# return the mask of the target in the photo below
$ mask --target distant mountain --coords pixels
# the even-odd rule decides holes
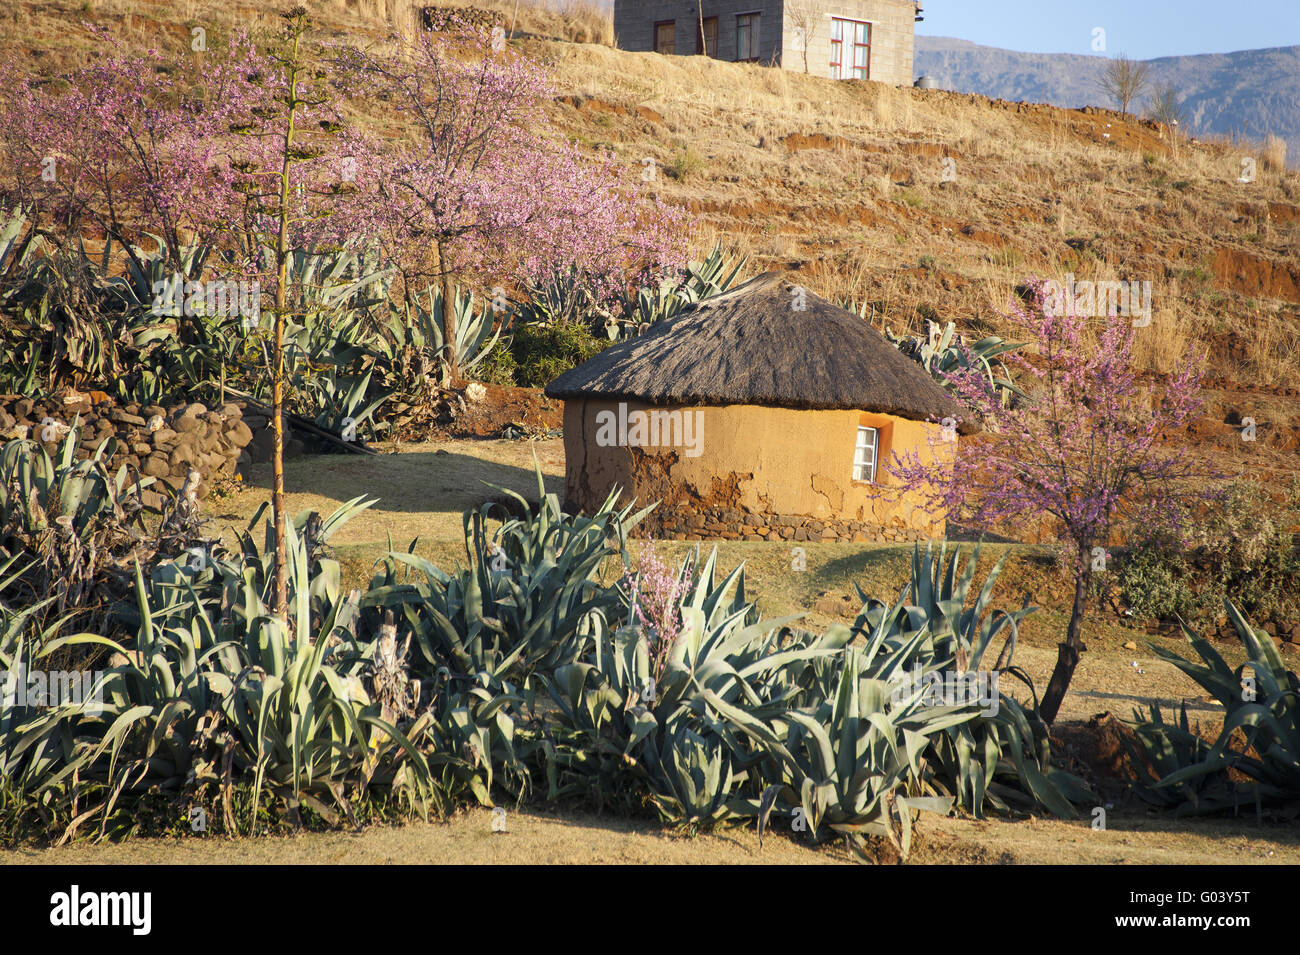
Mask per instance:
[[[1182,97],[1188,132],[1195,135],[1236,133],[1260,141],[1268,133],[1287,140],[1289,165],[1300,164],[1300,45],[1229,53],[1156,58],[1149,61],[1153,83],[1174,85]],[[1098,56],[1025,53],[984,46],[953,38],[916,36],[916,74],[933,76],[943,88],[1010,100],[1042,102],[1065,107],[1112,104],[1096,84],[1107,58]]]

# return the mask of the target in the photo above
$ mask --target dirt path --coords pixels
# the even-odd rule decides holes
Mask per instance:
[[[774,832],[760,848],[753,826],[697,837],[658,829],[651,823],[568,814],[563,817],[530,812],[510,812],[505,833],[492,833],[492,816],[487,810],[464,811],[445,823],[370,828],[360,833],[309,833],[294,837],[250,839],[140,839],[117,845],[74,845],[55,849],[0,852],[0,864],[203,864],[687,864],[844,864],[853,860],[841,845],[815,849],[795,842],[789,833]],[[921,818],[912,864],[1055,864],[1065,861],[1081,864],[1300,864],[1300,829],[1238,820],[1177,820],[1138,813],[1112,813],[1107,830],[1093,830],[1088,820],[1069,822],[1038,818],[1021,821]]]

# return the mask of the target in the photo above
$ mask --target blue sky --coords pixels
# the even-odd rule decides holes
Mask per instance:
[[[924,0],[924,22],[916,24],[918,34],[955,37],[986,45],[1031,52],[1114,56],[1121,52],[1138,59],[1294,45],[1300,45],[1300,0],[1257,0],[1247,3],[1216,4],[1206,0],[1005,0]],[[1105,51],[1094,50],[1094,29],[1105,29]]]

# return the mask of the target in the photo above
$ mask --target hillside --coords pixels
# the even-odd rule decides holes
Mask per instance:
[[[1187,131],[1196,136],[1235,136],[1261,140],[1269,133],[1286,140],[1291,157],[1300,157],[1300,45],[1229,53],[1156,58],[1149,61],[1151,83],[1174,86],[1182,100]],[[1025,53],[985,46],[954,38],[917,36],[915,71],[935,78],[943,88],[997,98],[1045,103],[1066,107],[1109,104],[1096,83],[1108,58],[1097,56]]]
[[[695,246],[702,251],[716,241],[751,257],[750,268],[797,268],[818,294],[857,300],[875,326],[922,331],[926,320],[953,321],[966,333],[999,330],[1001,309],[1026,276],[1150,280],[1154,290],[1153,323],[1138,337],[1138,360],[1155,375],[1169,370],[1191,344],[1206,349],[1213,377],[1210,407],[1193,435],[1231,468],[1278,474],[1296,472],[1300,426],[1300,178],[1260,156],[1256,181],[1239,183],[1242,153],[1220,143],[1171,143],[1157,128],[1107,112],[991,101],[981,96],[827,80],[745,64],[621,52],[599,44],[560,42],[540,35],[600,36],[600,22],[540,16],[526,9],[519,22],[534,35],[515,41],[550,64],[555,90],[553,130],[644,169],[655,164],[647,188],[695,212],[700,222]],[[84,18],[106,24],[130,43],[180,42],[192,24],[208,23],[211,43],[232,27],[267,28],[275,21],[272,3],[241,11],[197,0],[185,11],[145,0],[108,0],[91,6],[52,0],[16,3],[10,14],[21,28],[5,35],[45,66],[88,55],[92,42],[78,24]],[[373,0],[370,4],[318,3],[323,33],[356,41],[380,34],[413,8],[406,0]],[[1242,442],[1240,421],[1255,419],[1258,441]]]

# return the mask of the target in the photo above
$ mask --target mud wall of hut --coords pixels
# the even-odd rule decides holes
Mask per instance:
[[[745,405],[657,409],[638,403],[571,399],[565,407],[566,499],[569,506],[590,512],[600,505],[614,485],[642,503],[661,502],[644,527],[648,534],[678,539],[849,540],[919,540],[942,536],[944,527],[925,511],[920,495],[902,493],[884,471],[896,450],[901,456],[913,451],[928,461],[955,448],[955,441],[945,441],[938,425],[855,411],[796,410]],[[878,479],[876,485],[853,480],[854,450],[860,423],[880,430]],[[634,433],[637,413],[656,411],[694,415],[689,426],[669,430],[661,416],[657,445]],[[611,434],[611,421],[623,430]],[[673,441],[661,440],[671,430]]]

